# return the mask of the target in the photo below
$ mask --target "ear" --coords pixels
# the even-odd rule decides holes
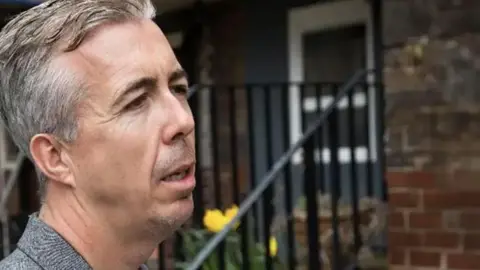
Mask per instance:
[[[72,187],[76,186],[70,165],[72,164],[65,148],[54,136],[47,134],[37,134],[30,140],[30,151],[36,165],[49,180],[58,182]]]

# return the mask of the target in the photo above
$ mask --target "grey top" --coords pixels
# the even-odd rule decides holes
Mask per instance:
[[[84,259],[64,238],[45,223],[38,218],[36,213],[30,216],[29,221],[23,234],[17,245],[17,249],[10,255],[0,262],[0,270],[12,269],[17,270],[92,270],[90,266]],[[139,269],[148,269],[143,264]]]

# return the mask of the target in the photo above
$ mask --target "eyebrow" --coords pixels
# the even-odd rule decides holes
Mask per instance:
[[[155,77],[151,77],[147,76],[149,77],[142,77],[128,83],[126,87],[119,91],[120,93],[113,103],[111,107],[115,107],[119,105],[128,94],[139,90],[143,88],[147,89],[151,88],[150,89],[154,88],[157,84],[157,80]]]
[[[186,71],[180,68],[179,68],[170,74],[170,75],[168,79],[169,84],[180,80],[183,79],[188,81],[188,77]]]
[[[139,90],[143,88],[144,89],[152,89],[156,87],[158,83],[157,78],[148,76],[142,77],[131,82],[127,84],[127,86],[120,91],[120,93],[112,105],[112,107],[118,106],[128,94]],[[180,68],[178,68],[169,75],[168,80],[169,84],[176,82],[183,79],[188,81],[188,77],[186,71]]]

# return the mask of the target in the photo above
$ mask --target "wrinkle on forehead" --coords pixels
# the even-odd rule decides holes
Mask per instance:
[[[96,34],[92,36],[74,51],[64,54],[64,56],[72,59],[72,62],[82,64],[82,68],[88,68],[96,75],[101,72],[111,76],[121,72],[125,68],[133,67],[137,66],[153,68],[170,68],[179,65],[177,60],[169,43],[162,31],[151,20],[144,20],[140,22],[135,21],[112,24],[103,26],[96,30]]]
[[[140,22],[126,22],[102,26],[74,51],[62,54],[61,58],[78,73],[84,77],[89,90],[86,96],[90,99],[95,99],[95,103],[102,100],[104,105],[115,96],[115,92],[128,82],[141,76],[157,77],[161,81],[166,80],[169,73],[180,66],[166,38],[160,29],[150,20],[145,20]],[[99,107],[96,111],[101,114]]]

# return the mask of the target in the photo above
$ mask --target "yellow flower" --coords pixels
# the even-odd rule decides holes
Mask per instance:
[[[226,218],[220,210],[216,209],[212,210],[207,210],[204,216],[203,221],[205,227],[210,231],[215,233],[221,231],[223,228],[228,222],[227,218]]]
[[[274,238],[276,237],[270,237],[269,244],[269,251],[271,256],[273,257],[277,255],[278,249],[278,244],[276,239]]]
[[[208,231],[216,233],[219,232],[237,215],[238,211],[238,207],[234,205],[223,213],[218,209],[208,210],[206,210],[203,220],[204,225]],[[239,224],[238,222],[236,225],[235,223],[235,229],[238,228]]]
[[[238,214],[238,210],[239,210],[238,206],[234,205],[233,206],[225,211],[225,216],[228,218],[229,222]],[[234,225],[234,229],[237,229],[239,227],[240,223],[238,222]]]
[[[233,205],[233,206],[225,211],[225,216],[229,218],[230,220],[234,218],[237,214],[239,209],[236,205]]]

